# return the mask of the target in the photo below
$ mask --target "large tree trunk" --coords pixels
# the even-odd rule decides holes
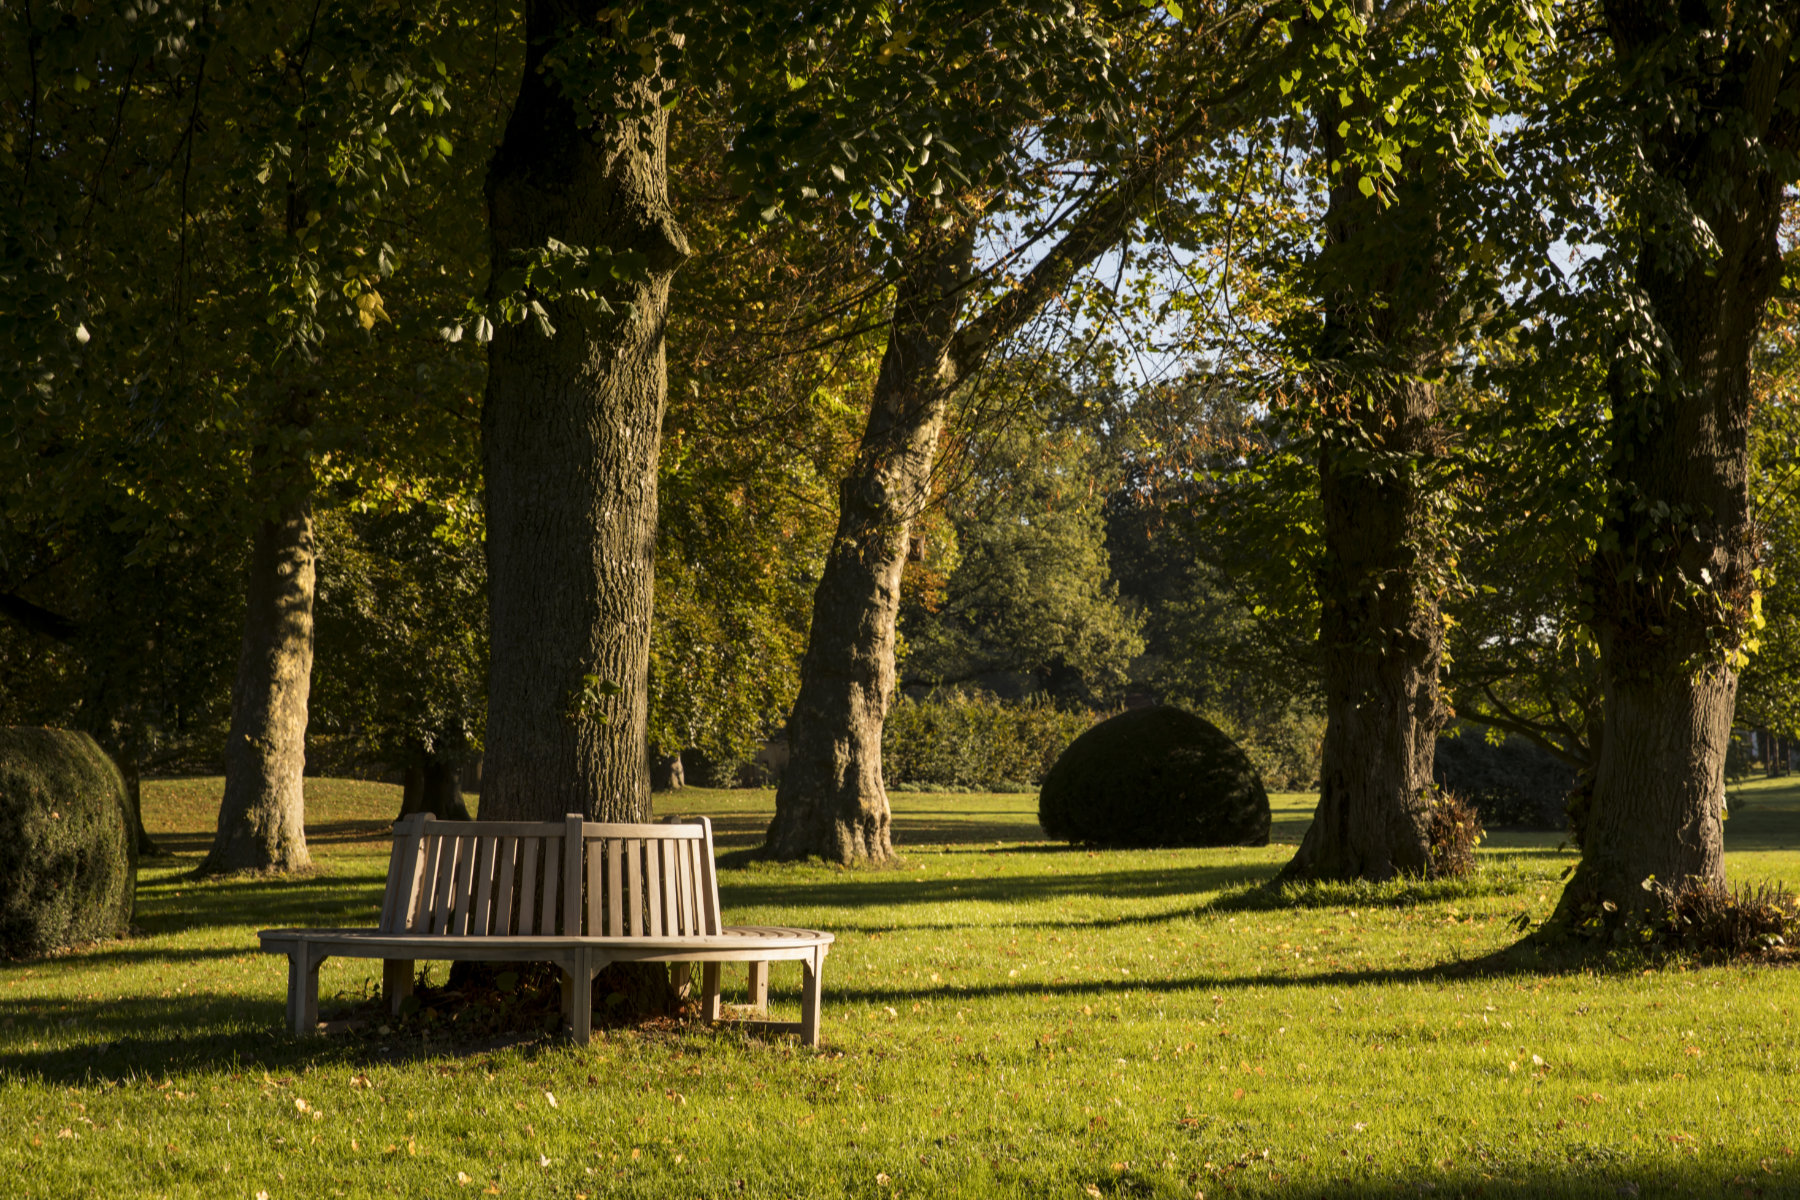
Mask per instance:
[[[881,731],[894,684],[895,628],[911,521],[927,503],[937,445],[957,371],[951,351],[965,301],[973,247],[971,225],[940,233],[920,219],[912,266],[897,291],[890,332],[856,463],[840,488],[840,519],[815,596],[808,646],[802,661],[800,688],[788,726],[790,757],[776,792],[776,812],[767,835],[767,851],[780,860],[819,855],[833,861],[881,863],[892,858],[889,807],[881,772]]]
[[[1437,733],[1443,722],[1439,698],[1442,634],[1437,597],[1420,551],[1428,526],[1425,494],[1416,472],[1376,475],[1348,453],[1327,448],[1320,456],[1325,552],[1317,583],[1321,604],[1320,644],[1327,720],[1321,763],[1321,794],[1315,818],[1285,873],[1288,878],[1379,879],[1428,873],[1432,771]],[[1417,383],[1391,388],[1388,404],[1366,409],[1372,425],[1389,416],[1391,426],[1365,431],[1385,440],[1384,449],[1403,461],[1428,453],[1436,406],[1430,385]]]
[[[1334,166],[1320,270],[1327,312],[1316,364],[1318,457],[1325,551],[1315,582],[1321,606],[1320,647],[1327,721],[1321,765],[1321,795],[1314,820],[1283,876],[1290,879],[1385,879],[1428,873],[1432,769],[1436,734],[1444,719],[1439,690],[1442,638],[1427,464],[1442,447],[1436,390],[1426,377],[1443,348],[1429,328],[1443,292],[1434,175],[1415,161],[1390,204],[1362,194],[1338,127],[1349,112],[1331,102],[1318,115],[1321,141]]]
[[[255,530],[248,578],[245,627],[225,754],[225,787],[214,843],[200,869],[204,874],[244,870],[291,871],[310,866],[304,831],[303,770],[313,645],[314,549],[310,494],[304,492],[284,502],[275,518],[262,520]]]
[[[1733,22],[1732,10],[1674,3],[1615,0],[1606,7],[1617,72],[1626,82],[1673,94],[1672,105],[1637,105],[1638,141],[1659,184],[1691,208],[1692,221],[1668,216],[1665,197],[1644,227],[1635,277],[1661,339],[1654,364],[1621,356],[1607,379],[1612,408],[1609,501],[1603,532],[1587,578],[1605,685],[1605,730],[1578,866],[1551,927],[1605,928],[1633,921],[1659,902],[1645,884],[1723,886],[1722,831],[1725,762],[1736,691],[1734,662],[1752,621],[1755,551],[1748,491],[1751,357],[1764,309],[1782,270],[1778,237],[1785,181],[1773,168],[1800,143],[1800,118],[1777,98],[1800,82],[1793,55],[1794,14],[1769,18],[1758,5],[1737,10],[1738,29],[1700,27]],[[1701,221],[1715,247],[1694,247]]]
[[[555,331],[547,336],[533,320],[501,327],[493,338],[483,421],[491,640],[489,705],[481,811],[486,818],[554,818],[571,811],[606,820],[643,821],[651,813],[646,728],[660,429],[666,390],[664,336],[670,280],[688,249],[666,201],[666,115],[633,47],[611,41],[597,0],[534,0],[526,5],[528,49],[521,89],[487,182],[494,278],[498,279],[550,243],[643,255],[647,268],[603,289],[611,314],[592,301],[546,296],[542,302]],[[579,34],[595,68],[616,51],[615,106],[599,95],[598,114],[588,126],[545,71],[546,57],[570,34]],[[656,30],[633,26],[632,39],[656,38]]]

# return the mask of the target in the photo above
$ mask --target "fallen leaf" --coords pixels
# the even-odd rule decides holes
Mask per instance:
[[[555,1108],[559,1108],[558,1103],[553,1093],[546,1091],[543,1094],[550,1107]]]
[[[878,1186],[885,1187],[890,1181],[890,1177],[885,1173],[877,1173],[875,1180]]]
[[[539,1166],[542,1168],[546,1168],[550,1166],[550,1161],[547,1156],[541,1155],[539,1157]]]
[[[456,1182],[461,1186],[466,1186],[473,1182],[472,1178],[465,1172],[459,1170],[456,1175]]]

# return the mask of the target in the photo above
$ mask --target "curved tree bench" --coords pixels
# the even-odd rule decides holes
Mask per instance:
[[[585,1043],[591,1034],[591,983],[597,972],[613,961],[676,963],[677,987],[686,989],[689,964],[702,963],[703,1017],[714,1022],[720,1017],[719,963],[748,962],[752,1005],[766,1010],[768,963],[799,960],[804,974],[800,1023],[745,1022],[755,1028],[798,1033],[806,1045],[818,1045],[822,965],[834,935],[809,929],[721,925],[710,821],[634,825],[588,822],[576,813],[559,822],[438,821],[428,813],[397,821],[380,923],[375,929],[285,929],[260,931],[261,949],[289,956],[288,1019],[297,1035],[316,1031],[319,964],[331,956],[383,959],[383,997],[394,1011],[411,990],[415,960],[549,961],[561,968],[563,1012],[574,1040]]]

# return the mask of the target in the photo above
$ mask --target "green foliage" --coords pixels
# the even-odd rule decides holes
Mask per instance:
[[[1006,673],[1029,676],[1035,686],[1066,700],[1092,704],[1114,699],[1127,679],[1132,660],[1143,651],[1141,618],[1122,605],[1105,544],[1105,483],[1114,471],[1101,438],[1065,411],[1072,399],[1055,385],[1026,379],[1014,385],[1038,392],[1022,402],[1026,408],[984,430],[983,445],[964,449],[960,476],[947,486],[944,520],[928,529],[918,561],[907,566],[911,577],[899,625],[907,648],[902,670],[905,683],[936,687],[963,685]],[[939,587],[926,586],[923,576],[942,580]]]
[[[53,728],[0,728],[0,959],[36,957],[79,943],[122,935],[131,922],[136,885],[134,832],[130,826],[120,773],[88,735]]]
[[[1442,788],[1467,800],[1479,813],[1488,827],[1511,827],[1555,831],[1566,826],[1567,795],[1577,785],[1575,768],[1557,759],[1521,735],[1459,723],[1439,735],[1435,754],[1434,781]]]
[[[1038,784],[1067,746],[1096,721],[1098,714],[1087,710],[1060,708],[1043,696],[1010,703],[983,692],[952,689],[933,692],[920,701],[899,694],[890,708],[882,730],[882,761],[884,777],[891,784],[912,787],[936,786],[978,790],[1006,790]]]
[[[422,756],[455,762],[480,751],[486,715],[486,572],[477,531],[468,528],[467,511],[423,504],[396,509],[342,507],[322,512],[315,523],[318,558],[315,610],[315,667],[311,711],[312,733],[336,741],[335,754],[346,761],[402,762]]]
[[[1222,732],[1203,719],[1169,706],[1126,710],[1088,730],[1072,743],[1045,777],[1039,796],[1039,820],[1046,833],[1056,839],[1111,846],[1267,845],[1271,819],[1269,799],[1248,758]]]
[[[496,116],[488,80],[505,69],[506,15],[442,4],[334,8],[280,1],[253,6],[91,5],[51,2],[0,15],[0,69],[22,86],[0,101],[0,144],[6,163],[0,221],[0,383],[15,401],[0,407],[0,595],[16,594],[74,623],[77,636],[56,650],[0,633],[0,658],[23,660],[64,694],[54,704],[101,735],[127,768],[213,754],[240,623],[242,550],[251,523],[323,481],[416,500],[468,475],[480,347],[443,341],[443,313],[460,311],[481,288],[480,177]],[[50,708],[51,699],[8,672],[5,708]]]
[[[1786,300],[1773,306],[1756,364],[1758,401],[1751,417],[1751,497],[1759,535],[1758,595],[1747,647],[1750,656],[1739,678],[1738,724],[1800,738],[1800,464],[1800,306]]]

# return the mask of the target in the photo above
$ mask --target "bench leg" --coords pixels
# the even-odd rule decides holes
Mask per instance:
[[[382,997],[389,1012],[398,1016],[404,998],[413,994],[415,961],[403,959],[385,959],[383,963]]]
[[[309,1036],[317,1033],[318,1015],[318,986],[319,968],[325,956],[312,950],[306,942],[300,942],[289,955],[289,974],[287,1012],[290,1027],[297,1036]]]
[[[762,961],[753,961],[748,963],[747,1002],[750,1008],[759,1016],[767,1017],[768,999],[768,983],[769,963]]]
[[[591,1039],[592,1025],[592,989],[594,977],[604,963],[599,961],[585,948],[560,964],[562,971],[561,985],[562,1013],[573,1042],[578,1045],[587,1045]]]
[[[683,962],[671,964],[672,983],[677,1006],[683,1008],[692,995],[691,964]]]
[[[822,999],[822,967],[825,956],[824,949],[815,950],[811,960],[802,960],[803,975],[801,1028],[800,1037],[803,1044],[816,1048],[819,1044],[819,1036]]]
[[[708,1022],[717,1022],[721,1017],[720,988],[721,965],[715,961],[702,964],[702,996],[701,1019]]]

